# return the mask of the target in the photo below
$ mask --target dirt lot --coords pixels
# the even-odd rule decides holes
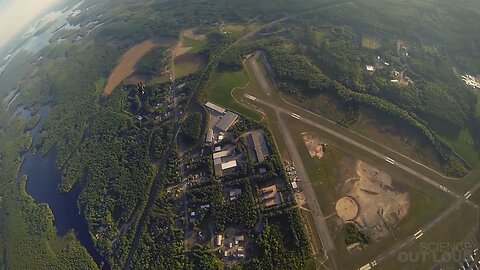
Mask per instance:
[[[158,39],[150,39],[143,42],[134,46],[127,51],[119,60],[117,65],[112,72],[109,77],[106,85],[103,91],[103,96],[109,96],[112,92],[120,83],[133,74],[136,63],[147,53],[152,49],[156,47],[170,47],[176,40],[169,38],[160,38]]]
[[[317,157],[320,159],[322,159],[324,155],[326,144],[322,142],[317,138],[313,135],[308,133],[301,133],[302,137],[311,157]]]
[[[367,231],[374,241],[383,238],[389,234],[389,230],[396,226],[397,223],[407,215],[410,205],[410,199],[408,193],[397,191],[393,185],[391,176],[361,161],[353,160],[345,160],[345,168],[344,181],[341,187],[341,194],[348,196],[354,200],[358,204],[359,212],[354,220]]]

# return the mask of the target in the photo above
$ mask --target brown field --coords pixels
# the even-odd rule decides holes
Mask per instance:
[[[152,49],[156,47],[169,47],[174,44],[175,40],[171,38],[162,38],[158,39],[150,39],[145,41],[130,48],[119,60],[116,66],[112,72],[109,77],[106,85],[103,91],[103,96],[109,96],[118,85],[127,78],[134,73],[134,68],[137,62],[147,53]]]

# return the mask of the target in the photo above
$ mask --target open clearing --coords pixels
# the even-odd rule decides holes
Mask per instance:
[[[476,166],[480,161],[479,154],[475,149],[474,141],[468,129],[464,127],[460,132],[455,140],[444,137],[441,137],[454,148],[456,152],[468,161],[472,166]]]
[[[381,48],[381,46],[380,41],[376,38],[372,36],[366,35],[362,35],[362,47],[373,50]]]
[[[395,189],[390,175],[361,161],[348,161],[343,166],[343,183],[340,189],[343,196],[346,196],[354,202],[353,206],[358,205],[359,210],[357,215],[352,219],[369,233],[373,241],[376,241],[387,236],[390,229],[394,227],[407,215],[410,204],[409,194],[405,192],[400,192]],[[347,208],[347,212],[351,209]],[[345,222],[349,220],[342,220]]]
[[[307,148],[309,152],[311,157],[316,157],[320,159],[322,159],[324,155],[325,148],[327,147],[325,143],[322,142],[317,138],[314,135],[306,133],[302,133],[301,135],[302,135],[305,145]]]
[[[158,39],[150,39],[143,42],[132,47],[125,53],[121,57],[118,62],[116,66],[108,78],[107,83],[103,91],[103,96],[109,96],[118,85],[127,78],[134,73],[137,62],[147,53],[152,49],[156,47],[169,47],[173,45],[176,39],[170,38],[160,38]]]
[[[176,78],[180,78],[191,74],[195,72],[199,69],[201,65],[206,63],[207,58],[201,55],[187,53],[182,55],[175,58],[175,76]]]

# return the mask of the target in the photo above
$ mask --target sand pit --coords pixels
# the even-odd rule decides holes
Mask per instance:
[[[301,133],[304,143],[308,150],[311,157],[317,157],[320,159],[322,159],[324,155],[325,151],[325,149],[327,145],[319,140],[319,139],[312,135],[307,133]]]
[[[339,217],[345,222],[355,219],[358,213],[359,209],[357,202],[353,198],[349,197],[344,197],[337,201],[336,206],[336,211]]]
[[[171,38],[161,38],[157,39],[150,39],[145,41],[130,48],[119,60],[116,66],[112,72],[109,77],[106,85],[103,91],[103,96],[109,96],[118,85],[127,78],[134,73],[135,66],[140,59],[147,53],[152,49],[156,47],[169,47],[174,44],[175,40]]]
[[[396,226],[407,214],[410,206],[410,201],[408,193],[399,192],[393,186],[391,176],[361,161],[357,161],[354,168],[356,177],[350,178],[343,183],[341,192],[346,196],[353,198],[358,205],[358,213],[354,220],[365,229],[373,240],[377,240],[382,238],[389,234],[389,230]],[[337,213],[344,221],[352,215],[352,209],[347,208],[347,213],[341,211]],[[340,205],[347,206],[351,202],[343,201]]]

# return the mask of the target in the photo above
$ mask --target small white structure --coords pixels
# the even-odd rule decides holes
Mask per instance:
[[[376,69],[371,65],[366,65],[366,70],[370,72],[372,72]]]
[[[479,88],[480,90],[480,81],[476,78],[474,76],[466,74],[468,75],[462,75],[462,79],[466,84],[466,85],[470,86],[474,88]]]
[[[235,160],[230,161],[225,163],[222,163],[221,166],[222,170],[226,170],[228,169],[237,167],[237,161]]]
[[[390,81],[393,83],[399,83],[399,80],[393,79]]]
[[[241,189],[234,189],[229,192],[230,201],[232,201],[238,198],[238,195],[239,197],[242,193]]]
[[[223,241],[223,237],[220,233],[218,236],[217,234],[216,241],[216,246],[221,246]]]
[[[292,182],[292,187],[294,190],[298,188],[297,182],[293,181],[295,182]]]

